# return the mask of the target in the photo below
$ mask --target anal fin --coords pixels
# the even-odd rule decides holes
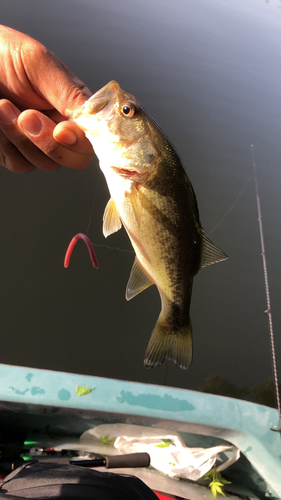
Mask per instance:
[[[129,279],[126,290],[126,301],[131,299],[153,284],[149,278],[146,275],[142,269],[136,256],[133,266],[131,271]]]
[[[115,201],[111,197],[106,206],[103,217],[103,233],[105,237],[106,237],[113,233],[118,231],[121,227],[122,225],[120,217]]]

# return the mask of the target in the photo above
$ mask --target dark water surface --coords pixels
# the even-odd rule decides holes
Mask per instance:
[[[94,92],[114,78],[122,88],[136,96],[166,132],[179,151],[196,192],[203,226],[214,242],[230,256],[228,261],[205,269],[195,278],[191,312],[194,334],[194,362],[189,372],[179,371],[171,362],[151,371],[143,369],[144,352],[160,309],[159,294],[154,286],[127,303],[124,297],[126,284],[134,258],[133,254],[96,246],[100,268],[97,272],[92,268],[86,249],[81,242],[75,249],[68,270],[63,269],[64,253],[73,234],[86,231],[97,186],[98,190],[89,235],[93,242],[130,251],[130,244],[124,230],[104,240],[102,233],[102,214],[108,199],[108,191],[96,160],[85,171],[72,171],[65,168],[49,173],[38,171],[26,175],[12,174],[2,167],[0,171],[0,224],[1,238],[0,305],[1,339],[0,362],[74,372],[196,389],[209,374],[218,374],[237,386],[256,386],[271,376],[271,361],[262,264],[254,183],[252,175],[251,143],[255,147],[264,229],[278,366],[281,372],[281,310],[280,306],[281,284],[280,256],[281,252],[281,2],[277,0],[214,0],[175,0],[171,3],[155,0],[59,0],[1,0],[1,22],[37,38],[60,57]]]

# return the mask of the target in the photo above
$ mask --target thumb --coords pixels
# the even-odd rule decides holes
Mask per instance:
[[[60,112],[63,117],[68,117],[78,107],[82,105],[85,101],[91,97],[92,93],[82,80],[79,79],[59,58],[40,43],[35,40],[30,45],[30,38],[27,46],[28,50],[22,50],[22,58],[26,73],[33,88],[36,93]]]

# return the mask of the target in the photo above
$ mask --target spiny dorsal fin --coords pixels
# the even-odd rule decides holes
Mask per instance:
[[[203,268],[207,266],[208,265],[216,263],[227,259],[228,257],[223,251],[213,244],[211,240],[204,234],[203,235],[203,248],[201,264],[201,268]]]
[[[126,290],[126,300],[129,300],[134,297],[153,284],[150,280],[145,274],[141,267],[137,258],[136,257],[133,265],[131,271],[129,279]]]
[[[106,237],[113,233],[118,231],[121,227],[122,226],[120,217],[115,201],[111,197],[106,206],[103,217],[103,233],[105,237]]]
[[[133,184],[132,184],[130,192],[126,192],[126,196],[129,197],[132,207],[138,226],[140,227],[141,221],[141,204],[139,198],[139,194],[137,189],[135,185]]]

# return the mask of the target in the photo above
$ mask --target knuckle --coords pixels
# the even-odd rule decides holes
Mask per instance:
[[[4,133],[0,133],[0,164],[7,169],[13,172],[27,172],[31,171],[35,169],[35,165],[26,158],[19,150],[8,138]]]
[[[66,154],[66,148],[58,143],[58,142],[53,140],[49,140],[44,143],[45,144],[40,145],[40,150],[44,153],[45,157],[45,163],[55,167],[56,166],[57,168],[63,164]]]
[[[5,142],[1,144],[0,153],[0,161],[1,163],[4,167],[9,169],[9,170],[13,168],[14,161],[16,154],[15,148],[13,144],[6,140]]]
[[[30,37],[27,37],[24,41],[21,47],[21,59],[24,61],[26,58],[31,59],[35,58],[39,61],[43,58],[49,54],[49,50],[42,44],[36,40]]]
[[[62,103],[67,103],[62,111],[65,117],[76,108],[84,103],[86,99],[84,89],[85,91],[86,87],[84,83],[77,79],[77,81],[69,80],[67,84],[63,87],[62,92],[63,97],[61,100]]]
[[[41,149],[41,151],[38,150],[38,157],[36,161],[36,165],[39,169],[46,170],[55,170],[59,168],[62,164],[62,160],[63,156],[60,152],[59,149],[56,144],[50,143],[49,142],[46,146]]]
[[[0,150],[0,163],[3,167],[8,168],[7,165],[7,158],[3,150],[1,148]]]
[[[25,172],[30,172],[34,170],[35,166],[22,157],[18,151],[12,148],[7,147],[5,151],[2,147],[0,150],[0,164],[8,170],[12,172],[18,173]]]
[[[45,143],[42,147],[43,152],[49,157],[52,159],[60,158],[59,157],[60,155],[59,150],[59,146],[60,146],[57,142],[53,141],[47,141],[49,142],[45,142]]]

